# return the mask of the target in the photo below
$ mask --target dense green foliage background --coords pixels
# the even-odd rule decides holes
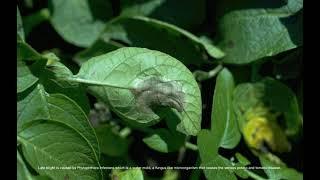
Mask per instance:
[[[19,0],[17,6],[17,172],[18,179],[171,179],[212,179],[216,180],[233,179],[303,179],[302,141],[303,137],[303,76],[302,72],[303,36],[302,22],[303,16],[303,0],[283,0],[279,1],[261,0],[236,1],[230,0],[119,0]],[[79,167],[113,167],[117,166],[162,167],[265,167],[276,166],[278,170],[267,169],[183,170],[127,170],[83,169]],[[46,169],[45,167],[75,167],[75,169]]]

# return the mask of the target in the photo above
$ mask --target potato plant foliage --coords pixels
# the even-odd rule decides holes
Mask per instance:
[[[192,0],[181,1],[173,0],[48,0],[44,1],[22,0],[17,3],[17,179],[24,180],[50,179],[55,180],[83,179],[139,180],[157,179],[168,180],[189,179],[228,180],[244,179],[269,180],[303,180],[302,148],[303,130],[303,100],[302,55],[303,41],[302,34],[303,0],[272,1]]]

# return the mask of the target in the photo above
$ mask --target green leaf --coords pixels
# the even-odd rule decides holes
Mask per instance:
[[[203,162],[205,161],[209,161],[211,160],[218,155],[219,141],[217,138],[217,136],[213,136],[213,135],[212,131],[206,129],[202,129],[198,135],[197,138],[197,143],[200,155],[200,157]]]
[[[18,41],[17,44],[17,60],[30,61],[35,61],[41,59],[43,59],[43,56],[40,54],[29,45],[27,43],[20,41]]]
[[[230,149],[234,148],[238,144],[240,140],[241,136],[239,129],[236,122],[235,115],[233,110],[232,101],[232,96],[234,88],[234,82],[232,74],[225,68],[219,73],[217,79],[214,93],[213,102],[211,124],[211,131],[207,130],[201,130],[198,136],[198,142],[197,142],[202,163],[201,162],[201,166],[213,167],[217,168],[222,167],[223,169],[203,169],[207,179],[236,179],[236,176],[233,174],[234,170],[230,169],[225,169],[223,168],[232,166],[231,162],[222,156],[218,154],[219,147]]]
[[[224,148],[231,149],[235,147],[239,143],[241,136],[235,117],[235,113],[233,109],[232,102],[232,98],[234,87],[234,82],[232,74],[225,68],[219,73],[217,79],[214,93],[212,110],[211,125],[211,129],[219,142],[219,146]]]
[[[246,157],[239,153],[236,153],[235,155],[238,161],[244,166],[250,165],[251,163],[250,162]]]
[[[22,156],[21,156],[19,151],[17,149],[17,179],[20,180],[31,180],[35,179],[33,177],[27,168],[22,158]]]
[[[57,168],[70,167],[95,167],[99,168],[99,163],[94,152],[88,143],[77,131],[70,127],[57,121],[48,121],[44,122],[36,122],[29,124],[30,125],[18,133],[18,141],[21,142],[23,154],[32,167],[41,175],[46,175],[53,179],[102,179],[102,171],[99,169],[90,169],[86,170],[76,169],[41,169],[41,167],[53,167]]]
[[[274,163],[266,158],[262,156],[259,157],[262,167],[269,167],[269,168],[264,168],[265,173],[268,175],[269,179],[276,180],[286,179],[295,180],[302,180],[303,178],[303,174],[299,172],[292,168],[289,168],[284,165],[281,165]],[[270,166],[271,167],[280,167],[280,169],[270,169]]]
[[[98,160],[100,153],[98,142],[94,130],[90,124],[85,114],[79,106],[75,102],[64,95],[60,94],[53,94],[51,95],[44,91],[42,85],[37,85],[29,94],[22,96],[18,97],[17,112],[17,127],[18,133],[28,127],[30,123],[43,120],[60,124],[72,129],[74,131],[89,144],[92,149],[95,156]]]
[[[221,156],[222,155],[218,155],[214,158],[211,157],[210,160],[202,160],[201,166],[204,167],[208,168],[210,167],[215,168],[219,168],[220,167],[224,169],[204,169],[204,173],[207,179],[210,180],[237,180],[236,176],[234,175],[233,170],[229,169],[225,169],[225,167],[230,167],[232,166],[231,162],[227,159]]]
[[[185,145],[186,140],[186,136],[177,131],[177,126],[180,122],[179,114],[175,112],[171,111],[168,112],[166,108],[161,108],[157,109],[157,113],[164,119],[168,128],[168,129],[161,128],[159,129],[148,129],[147,132],[149,135],[143,139],[144,144],[145,143],[151,148],[157,151],[166,153],[176,151],[180,148]]]
[[[19,93],[24,91],[28,88],[30,87],[38,81],[38,78],[32,74],[31,70],[29,68],[25,63],[26,62],[21,61],[17,61],[17,93]]]
[[[237,174],[236,175],[244,179],[246,179],[251,175],[252,178],[252,173],[248,170],[242,169],[246,166],[250,165],[251,163],[248,159],[241,154],[237,152],[235,155],[238,161],[238,162],[234,165],[238,168],[233,171]]]
[[[125,139],[119,136],[119,134],[113,130],[112,126],[108,125],[109,124],[105,124],[95,128],[99,142],[100,148],[102,153],[106,154],[110,156],[122,156],[126,154],[128,150],[128,146],[129,144],[128,140]]]
[[[76,102],[82,109],[85,113],[87,116],[89,113],[90,108],[89,104],[89,100],[87,96],[86,95],[86,91],[85,87],[81,84],[77,83],[72,83],[63,81],[57,81],[54,76],[65,77],[72,75],[72,72],[63,64],[57,61],[51,60],[51,62],[47,64],[47,68],[43,74],[42,75],[42,83],[48,93],[59,93],[63,94],[67,96]]]
[[[17,7],[17,41],[23,41],[23,42],[25,41],[25,37],[24,32],[22,21],[20,13],[18,6]]]
[[[36,51],[30,46],[26,43],[21,41],[17,41],[17,93],[20,93],[31,87],[33,85],[39,80],[40,75],[44,69],[47,61],[45,57],[40,54]],[[31,64],[32,65],[27,65],[27,64]],[[36,62],[31,62],[34,61]]]
[[[121,172],[115,173],[113,173],[112,178],[112,179],[123,180],[142,180],[144,179],[143,174],[141,169],[129,169],[131,170],[126,170]]]
[[[31,174],[26,165],[22,157],[21,153],[17,150],[17,180],[50,180],[50,178],[46,176],[35,176]]]
[[[193,0],[186,0],[182,3],[177,1],[167,0],[153,0],[149,1],[133,0],[120,0],[121,11],[121,15],[130,16],[140,15],[141,16],[147,16],[153,18],[173,24],[185,29],[189,29],[190,30],[195,28],[200,25],[205,20],[206,6],[205,8],[206,3],[205,0],[191,1]]]
[[[111,6],[110,1],[96,0],[70,0],[66,1],[62,0],[50,0],[49,5],[51,17],[51,22],[56,31],[61,35],[64,40],[77,46],[84,47],[89,47],[97,38],[103,29],[106,21],[110,18],[112,14],[112,10]]]
[[[219,26],[219,30],[222,39],[219,43],[219,48],[220,46],[227,55],[221,60],[226,63],[235,64],[246,64],[267,56],[272,56],[297,47],[302,45],[302,16],[303,0],[288,0],[288,4],[279,8],[256,8],[236,10],[226,13],[220,21]]]
[[[60,93],[70,98],[78,104],[85,113],[87,116],[89,113],[90,109],[89,100],[86,94],[86,90],[85,87],[80,84],[76,84],[64,83],[62,84],[51,79],[45,79],[42,83],[48,93]]]
[[[170,111],[173,110],[179,114],[180,122],[177,126],[177,130],[187,135],[195,135],[200,131],[201,119],[201,99],[199,87],[192,74],[184,65],[174,58],[166,54],[156,51],[140,48],[128,47],[113,51],[104,55],[98,56],[91,59],[82,65],[78,74],[65,80],[89,84],[89,90],[97,97],[110,105],[113,111],[128,123],[134,126],[143,127],[153,125],[159,122],[161,118],[155,111],[157,107],[171,107]]]
[[[185,64],[191,64],[200,65],[208,60],[208,54],[215,58],[221,58],[225,55],[222,51],[213,45],[200,39],[192,34],[176,26],[157,20],[140,16],[133,16],[129,17],[121,16],[110,21],[106,26],[100,37],[101,41],[109,42],[115,40],[122,42],[130,46],[147,48],[160,51],[168,54],[178,59]]]
[[[181,134],[175,133],[171,133],[169,130],[161,128],[159,129],[153,130],[153,132],[147,137],[143,138],[143,142],[147,144],[149,147],[157,151],[165,153],[171,152],[179,150],[179,148],[183,146],[185,142],[185,136],[184,136]]]

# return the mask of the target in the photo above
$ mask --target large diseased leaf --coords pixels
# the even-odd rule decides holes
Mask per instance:
[[[100,56],[94,57],[82,65],[78,74],[67,79],[68,80],[89,84],[89,90],[96,96],[110,105],[113,110],[128,123],[134,126],[149,126],[155,124],[160,121],[161,117],[156,112],[156,107],[162,106],[171,108],[178,113],[181,121],[177,126],[177,130],[188,135],[195,135],[200,131],[201,117],[201,100],[199,88],[192,74],[184,65],[174,58],[158,51],[149,50],[144,48],[122,48]]]
[[[51,0],[49,5],[51,13],[51,22],[53,26],[60,35],[68,42],[81,47],[87,47],[91,45],[97,38],[103,29],[106,21],[111,17],[112,13],[111,5],[109,1],[97,0],[67,0],[69,1],[61,0]]]
[[[23,95],[18,97],[17,118],[17,125],[18,135],[22,131],[32,123],[36,121],[40,121],[44,120],[47,121],[60,123],[70,128],[74,131],[88,143],[92,149],[97,159],[99,157],[100,153],[98,142],[95,133],[86,116],[79,106],[75,102],[64,95],[60,94],[56,94],[50,95],[45,91],[41,85],[37,85],[27,96]]]
[[[208,60],[208,54],[215,58],[221,58],[225,55],[221,50],[208,42],[203,41],[192,34],[176,26],[157,20],[140,16],[133,16],[129,17],[123,16],[125,17],[119,17],[114,19],[107,24],[97,43],[101,44],[101,41],[108,42],[115,40],[122,42],[128,46],[141,47],[160,51],[168,54],[176,58],[185,64],[191,64],[200,65]],[[97,51],[101,51],[98,48]]]
[[[200,25],[205,20],[206,6],[205,8],[206,3],[205,0],[196,0],[198,1],[190,0],[186,0],[182,3],[178,1],[172,0],[147,0],[149,1],[141,0],[120,0],[121,10],[121,15],[132,16],[136,15],[147,16],[153,18],[173,24],[185,29],[193,29]]]
[[[230,149],[234,148],[240,140],[241,135],[236,121],[235,114],[232,104],[232,100],[234,87],[234,82],[232,74],[226,69],[223,69],[219,74],[217,78],[213,100],[212,112],[211,123],[211,129],[219,141],[219,146]]]
[[[23,154],[34,169],[41,175],[46,175],[54,179],[102,179],[102,172],[99,168],[99,163],[94,152],[90,147],[84,138],[83,138],[73,129],[61,123],[49,121],[43,123],[39,122],[35,122],[18,133],[18,140],[22,145]],[[96,167],[99,169],[77,169],[81,167],[85,168],[90,167]],[[76,167],[76,169],[62,169],[64,168]],[[43,169],[44,167],[54,168],[56,169]]]
[[[244,64],[249,63],[267,56],[272,56],[287,50],[295,48],[298,46],[302,45],[302,16],[303,0],[288,0],[288,4],[279,8],[265,8],[247,9],[237,10],[226,13],[220,21],[219,29],[222,39],[218,45],[225,51],[226,55],[222,61],[226,63],[237,64]]]

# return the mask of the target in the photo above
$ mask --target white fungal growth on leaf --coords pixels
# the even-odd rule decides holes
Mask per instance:
[[[136,87],[132,91],[135,97],[135,110],[145,113],[153,113],[154,108],[159,106],[175,108],[178,112],[182,112],[184,107],[184,94],[182,91],[182,86],[176,81],[167,81],[163,80],[156,76],[152,76],[144,80],[140,80],[136,83]]]

